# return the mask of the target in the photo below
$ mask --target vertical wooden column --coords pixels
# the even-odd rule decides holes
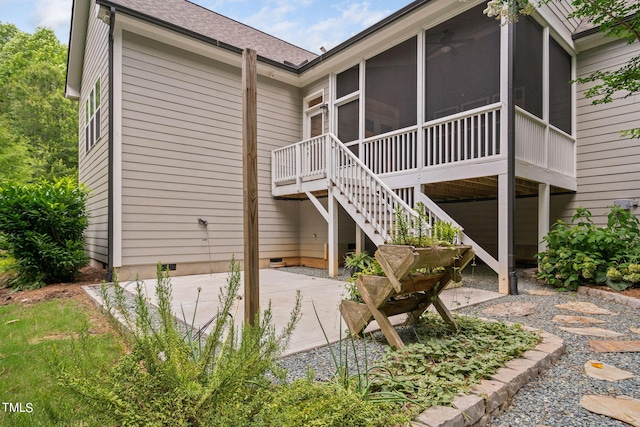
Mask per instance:
[[[550,184],[539,183],[538,202],[538,252],[546,251],[547,245],[542,239],[548,234],[550,227]]]
[[[330,189],[328,195],[328,264],[328,273],[330,277],[335,277],[339,274],[338,257],[338,240],[339,236],[338,229],[338,224],[339,220],[338,213],[338,203],[333,194],[334,190]]]
[[[355,252],[359,254],[365,250],[365,234],[361,227],[357,225],[356,224],[356,228],[355,241],[356,247]]]
[[[243,149],[243,189],[244,251],[244,315],[246,324],[254,325],[255,319],[259,311],[259,262],[258,205],[257,164],[257,60],[256,51],[246,48],[243,53],[242,73],[243,109],[242,113]]]
[[[499,279],[499,292],[502,294],[509,294],[509,243],[508,223],[510,219],[508,206],[509,202],[508,181],[508,174],[500,174],[498,178],[498,257],[499,269],[498,273]]]

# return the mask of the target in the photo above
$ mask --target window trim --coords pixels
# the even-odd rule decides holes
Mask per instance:
[[[101,137],[101,104],[102,100],[101,91],[101,84],[100,77],[98,77],[85,101],[85,152],[88,153],[96,144]]]

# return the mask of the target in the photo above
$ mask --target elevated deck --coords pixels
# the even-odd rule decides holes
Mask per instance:
[[[496,194],[497,176],[506,172],[507,164],[506,150],[501,143],[500,126],[501,104],[497,103],[416,126],[345,144],[367,167],[391,188],[395,190],[421,185],[429,196],[435,201],[486,198]],[[577,189],[575,166],[575,138],[517,107],[516,122],[516,190],[518,195],[537,194],[539,182],[550,185],[552,193],[572,192]],[[306,192],[320,194],[327,189],[327,151],[326,134],[274,151],[272,157],[273,195],[278,197],[304,198]]]

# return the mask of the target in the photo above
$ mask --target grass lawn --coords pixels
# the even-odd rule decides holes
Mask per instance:
[[[124,352],[115,334],[110,331],[108,320],[80,294],[72,298],[57,298],[34,303],[14,303],[0,306],[0,415],[0,426],[86,426],[97,425],[88,409],[81,405],[59,385],[57,380],[56,355],[65,364],[80,363],[80,359],[74,358],[74,345],[79,331],[85,330],[88,335],[87,342],[95,356],[95,366],[108,366]]]

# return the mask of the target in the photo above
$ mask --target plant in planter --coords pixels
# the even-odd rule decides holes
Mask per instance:
[[[373,275],[364,270],[347,283],[347,293],[350,298],[342,301],[341,312],[352,335],[359,335],[372,320],[376,320],[392,347],[401,348],[403,343],[387,317],[404,313],[409,314],[408,321],[413,323],[432,303],[447,323],[455,328],[455,323],[451,314],[439,298],[439,294],[444,290],[451,281],[460,281],[460,272],[475,256],[470,246],[454,244],[458,239],[460,229],[452,224],[444,222],[430,226],[430,219],[423,205],[417,205],[418,217],[411,219],[401,210],[396,211],[395,229],[389,244],[380,245],[375,255],[379,268]]]
[[[358,252],[352,252],[348,253],[345,257],[345,261],[344,265],[349,271],[351,276],[363,270],[370,268],[375,259],[365,251]]]
[[[369,260],[367,262],[367,266],[356,272],[351,275],[345,284],[345,299],[351,301],[361,303],[365,303],[356,285],[356,280],[361,276],[365,275],[384,276],[384,272],[380,266],[379,262],[374,258],[368,255]]]
[[[395,220],[393,234],[387,244],[398,245],[409,245],[417,247],[422,247],[443,246],[452,245],[459,241],[461,229],[449,222],[436,220],[430,228],[430,216],[423,203],[417,203],[415,209],[418,215],[413,219],[408,216],[403,208],[396,209],[395,214]]]

